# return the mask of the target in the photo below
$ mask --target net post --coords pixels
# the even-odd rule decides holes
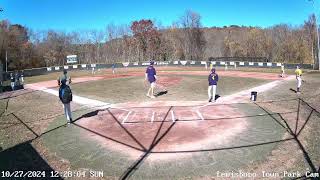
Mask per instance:
[[[171,113],[172,121],[175,122],[175,118],[173,110],[171,110]]]

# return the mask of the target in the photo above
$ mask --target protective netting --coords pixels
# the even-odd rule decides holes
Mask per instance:
[[[33,92],[5,97],[0,100],[1,114],[0,124],[1,150],[6,151],[17,146],[22,143],[39,140],[43,141],[45,146],[60,157],[69,160],[72,167],[94,169],[104,171],[105,176],[125,178],[130,177],[140,179],[151,178],[162,179],[202,177],[217,177],[219,172],[229,171],[257,173],[258,177],[263,169],[267,169],[271,171],[304,171],[308,169],[315,172],[320,166],[319,133],[320,120],[319,112],[302,99],[297,99],[249,103],[217,104],[208,104],[193,106],[170,106],[144,107],[120,107],[106,108],[98,107],[73,106],[74,123],[66,127],[66,121],[60,109],[51,108],[61,105],[57,99],[43,93],[36,91]],[[33,101],[36,95],[38,101]]]

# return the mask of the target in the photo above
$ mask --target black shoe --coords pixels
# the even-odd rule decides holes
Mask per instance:
[[[214,98],[211,97],[208,102],[212,102],[212,99]]]

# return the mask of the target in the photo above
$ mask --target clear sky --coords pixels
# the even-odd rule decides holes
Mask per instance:
[[[310,14],[316,10],[318,16],[320,11],[319,0],[315,0],[315,6],[307,0],[160,0],[64,0],[0,0],[0,6],[3,10],[0,14],[0,20],[7,19],[13,24],[21,24],[35,30],[43,30],[50,29],[71,31],[76,30],[92,29],[103,30],[109,22],[117,25],[126,24],[130,24],[132,21],[142,19],[155,19],[160,22],[165,26],[171,25],[173,21],[177,21],[179,17],[183,15],[186,10],[192,10],[198,12],[202,17],[202,25],[206,27],[230,25],[241,25],[266,27],[281,23],[288,23],[294,25],[302,24],[306,20]]]

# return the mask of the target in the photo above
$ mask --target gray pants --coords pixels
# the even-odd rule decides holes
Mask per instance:
[[[69,122],[71,122],[72,118],[71,109],[70,103],[65,103],[67,104],[63,104],[64,111],[66,118],[68,121]]]
[[[218,86],[215,85],[210,85],[212,86],[208,86],[208,95],[209,99],[212,98],[213,98],[213,102],[215,99],[216,91],[216,87]]]
[[[11,89],[14,90],[15,90],[15,83],[13,82],[11,82]]]

